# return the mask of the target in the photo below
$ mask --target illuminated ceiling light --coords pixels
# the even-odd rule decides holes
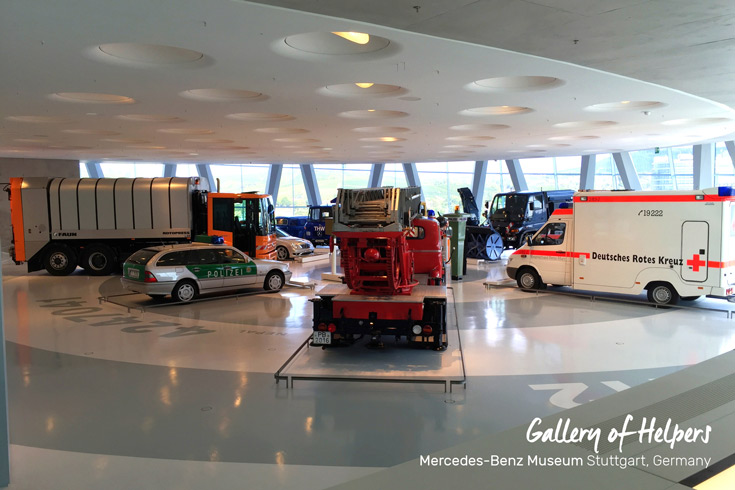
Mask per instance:
[[[367,44],[370,40],[369,34],[356,32],[332,32],[332,33],[345,39],[351,42],[358,44],[363,45]]]
[[[366,89],[371,87],[375,84],[374,83],[356,82],[355,85],[361,88]]]
[[[368,109],[367,112],[375,112],[375,109]]]
[[[621,104],[630,104],[631,101],[627,100],[623,101],[621,101]]]
[[[382,137],[381,136],[380,141],[387,142],[393,142],[398,141],[398,138],[394,137]]]

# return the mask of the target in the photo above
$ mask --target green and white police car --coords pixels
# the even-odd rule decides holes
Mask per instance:
[[[123,276],[121,280],[123,287],[129,290],[149,295],[154,299],[161,299],[170,294],[175,301],[186,302],[193,300],[201,294],[254,287],[262,287],[266,290],[280,290],[290,278],[292,274],[287,265],[277,261],[252,259],[234,247],[196,243],[150,247],[139,250],[128,258],[123,265]]]

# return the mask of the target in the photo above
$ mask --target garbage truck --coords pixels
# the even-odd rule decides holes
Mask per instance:
[[[12,243],[9,250],[11,258],[16,264],[26,263],[28,272],[45,269],[52,275],[68,275],[80,266],[92,275],[106,275],[114,271],[133,252],[148,246],[190,242],[198,236],[206,238],[215,236],[256,258],[276,259],[276,242],[274,212],[271,195],[251,193],[234,194],[208,192],[201,178],[35,178],[11,178],[8,188],[11,209]]]

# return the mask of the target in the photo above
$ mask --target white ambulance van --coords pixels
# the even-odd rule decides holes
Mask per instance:
[[[636,295],[646,289],[649,301],[658,304],[674,304],[680,299],[693,300],[703,295],[734,300],[735,286],[735,190],[729,186],[692,191],[586,191],[574,193],[572,208],[556,210],[547,222],[533,237],[511,255],[507,267],[507,274],[523,289],[543,289],[547,284],[570,286],[575,289]]]

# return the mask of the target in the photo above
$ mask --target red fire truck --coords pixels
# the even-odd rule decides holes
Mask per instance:
[[[332,235],[341,252],[341,263],[344,273],[344,284],[327,286],[321,289],[313,300],[314,308],[312,345],[327,346],[352,343],[365,335],[370,335],[372,345],[382,346],[382,336],[393,336],[398,340],[404,336],[411,344],[442,350],[447,346],[446,318],[447,298],[444,263],[442,257],[442,231],[438,221],[420,216],[420,187],[402,188],[339,189],[335,205]]]

